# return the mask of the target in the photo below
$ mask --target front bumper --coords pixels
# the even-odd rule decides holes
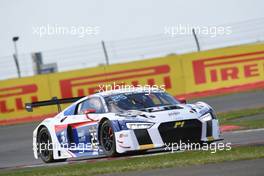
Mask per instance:
[[[174,121],[169,122],[159,123],[154,125],[149,129],[127,130],[123,130],[115,133],[116,139],[116,149],[118,153],[122,153],[130,151],[143,150],[155,148],[158,148],[176,143],[183,142],[187,143],[210,142],[221,140],[221,137],[218,120],[214,119],[209,121],[202,121],[198,119],[192,119],[188,120]]]

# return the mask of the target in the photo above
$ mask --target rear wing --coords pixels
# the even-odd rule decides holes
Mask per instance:
[[[58,112],[61,112],[61,107],[60,105],[62,104],[71,103],[75,102],[80,99],[84,97],[75,97],[69,98],[59,99],[56,97],[54,97],[50,100],[41,101],[29,103],[25,103],[25,109],[29,112],[33,112],[33,108],[37,107],[53,105],[57,105],[58,109]]]

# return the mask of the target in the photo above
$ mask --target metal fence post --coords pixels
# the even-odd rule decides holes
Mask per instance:
[[[106,62],[106,65],[109,65],[109,59],[107,51],[105,46],[105,42],[102,40],[101,42],[104,53]]]
[[[195,29],[192,29],[192,31],[196,44],[198,53],[200,50],[200,46],[197,36],[195,32]]]

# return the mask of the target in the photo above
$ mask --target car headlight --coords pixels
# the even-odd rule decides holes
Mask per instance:
[[[130,129],[147,129],[151,128],[154,124],[155,123],[150,123],[140,122],[138,123],[126,123],[127,128]]]
[[[203,121],[208,121],[212,120],[212,116],[211,113],[208,113],[200,117]]]

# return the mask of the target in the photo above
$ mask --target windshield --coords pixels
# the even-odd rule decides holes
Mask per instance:
[[[147,108],[162,106],[175,105],[180,103],[174,98],[168,94],[163,92],[159,92],[157,93],[153,93],[149,94],[143,93],[123,93],[112,95],[105,97],[105,100],[107,105],[110,112],[116,112],[126,110],[141,110]]]

